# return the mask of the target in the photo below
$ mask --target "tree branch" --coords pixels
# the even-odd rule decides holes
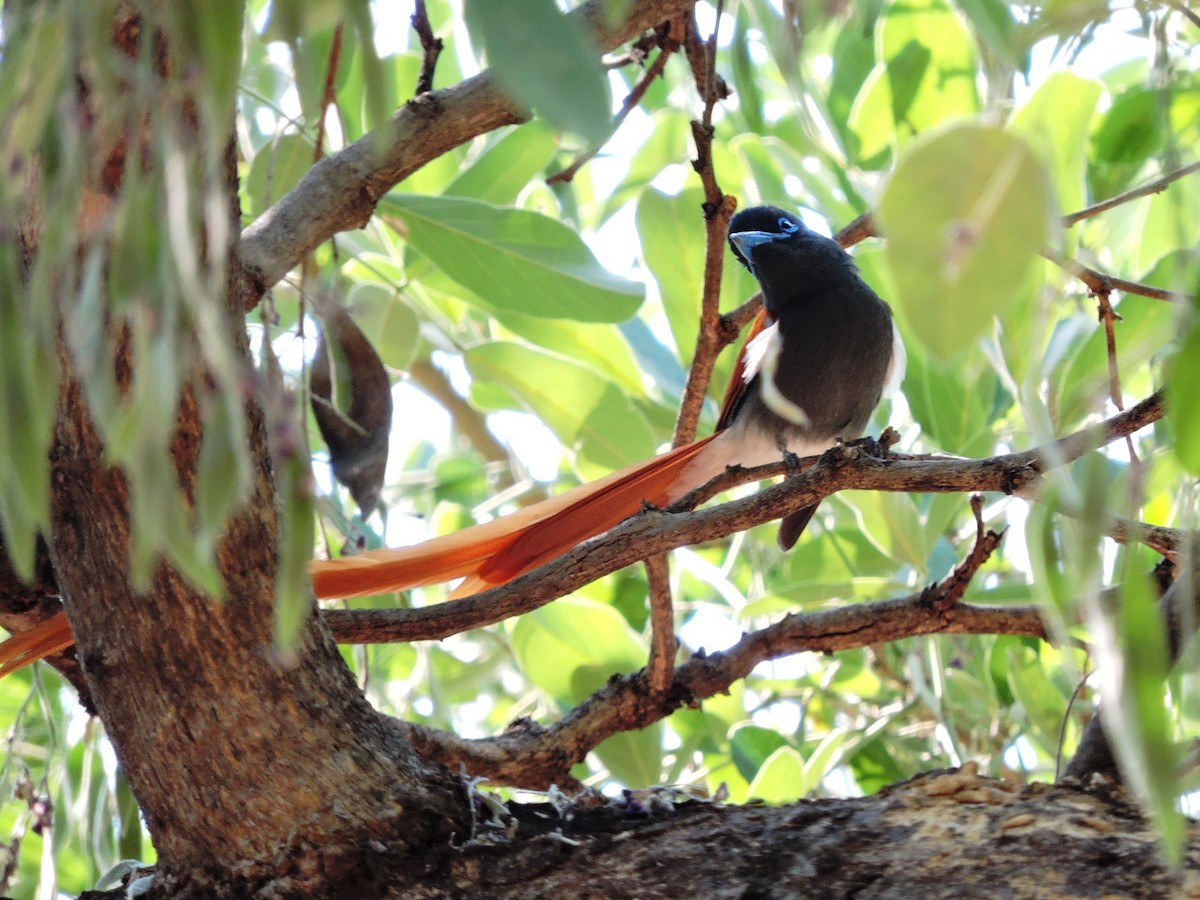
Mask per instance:
[[[522,727],[491,738],[469,740],[426,726],[394,722],[421,752],[452,768],[465,766],[468,772],[510,785],[544,789],[569,777],[570,766],[582,760],[596,745],[614,734],[646,727],[678,709],[723,692],[763,662],[800,652],[830,652],[859,648],[878,643],[934,633],[1019,635],[1047,639],[1047,631],[1037,605],[999,606],[955,602],[954,595],[986,559],[985,543],[976,545],[970,556],[941,582],[904,597],[787,615],[780,621],[751,633],[728,650],[705,655],[702,651],[676,670],[668,692],[655,692],[646,671],[612,678],[601,690],[548,728],[522,722]]]
[[[691,126],[696,152],[693,168],[699,176],[705,193],[703,208],[706,238],[705,264],[699,326],[696,347],[678,412],[672,445],[677,447],[694,440],[701,412],[717,356],[728,343],[723,341],[722,319],[719,309],[721,279],[723,271],[726,238],[730,221],[736,209],[736,199],[723,193],[717,181],[712,156],[713,129],[712,117],[715,104],[727,94],[727,89],[715,74],[716,43],[723,2],[718,0],[716,22],[709,40],[702,44],[696,31],[694,16],[687,17],[685,48],[696,84],[701,87],[705,107],[700,120],[693,120]]]
[[[416,86],[415,93],[420,95],[432,90],[433,81],[437,60],[444,47],[443,41],[434,35],[424,0],[416,0],[414,11],[410,18],[411,24],[419,39],[423,52],[422,63]]]
[[[363,227],[370,219],[379,200],[397,184],[431,160],[477,136],[500,127],[525,121],[526,116],[486,72],[449,87],[419,95],[398,110],[389,123],[312,167],[294,188],[243,231],[238,252],[242,265],[241,295],[244,308],[249,308],[314,248],[340,231]],[[572,13],[586,21],[601,51],[611,50],[661,22],[692,8],[696,0],[632,0],[620,22],[608,23],[603,0],[590,0]]]
[[[861,454],[855,446],[830,451],[805,470],[755,494],[702,511],[683,511],[717,492],[745,483],[789,474],[784,462],[750,469],[733,468],[665,510],[647,510],[551,562],[511,582],[463,599],[413,609],[328,610],[325,617],[346,643],[436,640],[532,611],[605,575],[653,555],[683,546],[719,539],[813,504],[838,491],[848,489],[937,493],[991,491],[1011,494],[1032,490],[1045,471],[1065,464],[1158,420],[1165,412],[1161,391],[1103,423],[1031,450],[984,459],[916,459],[897,457],[881,460]]]
[[[1160,192],[1173,182],[1183,177],[1200,171],[1200,161],[1168,173],[1143,185],[1097,203],[1063,217],[1063,225],[1068,228],[1081,221],[1123,204],[1147,195]]]
[[[674,607],[670,590],[668,561],[666,554],[656,554],[645,561],[648,579],[651,634],[650,654],[646,669],[649,688],[655,694],[664,695],[672,684],[675,657],[678,647],[674,629]]]
[[[1084,283],[1092,294],[1098,295],[1110,293],[1114,290],[1169,302],[1182,302],[1187,298],[1168,290],[1106,274],[1082,264],[1076,260],[1061,256],[1051,251],[1044,251],[1042,255],[1069,274]]]

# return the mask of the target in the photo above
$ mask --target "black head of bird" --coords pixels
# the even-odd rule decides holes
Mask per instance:
[[[841,290],[850,285],[859,286],[861,282],[851,257],[834,241],[807,228],[796,215],[776,206],[755,206],[738,212],[731,219],[728,238],[735,257],[748,268],[762,286],[768,312],[778,315],[780,305],[806,301],[820,296],[826,288]]]

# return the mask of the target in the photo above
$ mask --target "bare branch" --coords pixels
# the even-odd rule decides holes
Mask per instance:
[[[434,75],[438,58],[444,47],[443,41],[434,35],[426,8],[425,0],[416,0],[414,12],[410,18],[410,22],[420,41],[423,52],[422,63],[416,86],[416,94],[421,95],[432,90]]]
[[[1200,171],[1200,162],[1196,162],[1164,175],[1145,184],[1105,200],[1063,217],[1064,226],[1069,227],[1083,220],[1141,197],[1160,192],[1173,182],[1183,177]]]
[[[971,551],[967,558],[958,566],[937,586],[936,594],[940,609],[944,609],[959,602],[977,571],[992,554],[999,545],[1004,533],[987,530],[982,519],[982,496],[974,493],[969,500],[977,525],[976,539]]]
[[[1116,517],[1107,532],[1111,538],[1119,543],[1129,543],[1136,542],[1144,544],[1168,559],[1176,561],[1180,550],[1191,537],[1190,533],[1184,530],[1134,521],[1126,518]]]
[[[1200,28],[1200,15],[1186,6],[1178,0],[1167,0],[1168,5],[1179,12],[1192,23],[1195,27]]]
[[[995,606],[945,602],[946,593],[958,582],[959,568],[943,582],[903,598],[786,615],[782,620],[748,635],[728,650],[707,655],[698,654],[678,668],[667,696],[651,691],[645,671],[611,679],[601,690],[550,727],[525,726],[492,738],[469,740],[428,727],[394,721],[423,753],[452,768],[465,765],[470,772],[507,784],[544,789],[568,776],[570,768],[601,742],[616,733],[645,727],[679,709],[725,691],[763,662],[800,652],[835,652],[913,636],[940,633],[973,634],[1002,634],[1048,638],[1038,606]]]
[[[649,584],[649,598],[651,633],[651,643],[649,660],[647,666],[647,682],[652,692],[658,695],[664,695],[672,684],[675,656],[678,645],[674,630],[674,611],[669,582],[668,560],[666,554],[656,554],[645,561]]]
[[[1105,274],[1082,264],[1076,260],[1060,256],[1052,251],[1047,250],[1042,253],[1044,257],[1057,265],[1069,274],[1077,278],[1087,286],[1090,292],[1096,295],[1110,293],[1114,290],[1136,295],[1169,302],[1181,302],[1187,298],[1167,290]]]
[[[696,83],[703,88],[704,108],[701,120],[692,120],[691,127],[697,155],[692,165],[700,177],[705,193],[703,208],[706,233],[706,253],[700,319],[696,348],[678,413],[672,446],[680,446],[695,439],[700,414],[710,382],[717,355],[728,344],[722,340],[723,322],[719,312],[720,288],[729,222],[736,209],[736,200],[722,191],[717,181],[712,158],[713,125],[712,117],[715,104],[729,92],[715,73],[716,44],[723,3],[719,0],[713,33],[701,49],[693,15],[688,21],[685,45]]]
[[[833,239],[844,248],[852,246],[870,237],[878,236],[873,210],[864,213],[833,235]]]

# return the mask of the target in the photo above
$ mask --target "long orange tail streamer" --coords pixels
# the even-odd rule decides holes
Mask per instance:
[[[681,490],[680,476],[712,441],[711,437],[622,470],[496,520],[468,528],[409,547],[375,550],[335,560],[312,562],[310,569],[316,596],[346,598],[387,592],[464,577],[466,581],[453,592],[452,597],[465,596],[506,582],[568,551],[581,541],[607,530],[640,510],[643,501],[660,504],[680,496],[696,484],[689,484]]]
[[[65,614],[60,612],[34,628],[16,635],[0,644],[0,677],[50,655],[66,649],[75,642]]]
[[[661,455],[494,521],[468,528],[409,547],[371,551],[354,556],[309,563],[314,588],[317,598],[344,598],[383,593],[465,577],[451,596],[465,596],[506,582],[572,549],[577,543],[607,530],[640,510],[643,502],[662,505],[711,478],[713,466],[698,462],[711,437]],[[0,677],[73,645],[74,640],[65,614],[60,613],[45,622],[0,643]],[[695,462],[695,476],[680,478]]]
[[[640,510],[644,502],[663,506],[715,476],[736,459],[726,459],[730,449],[713,442],[730,422],[747,386],[744,346],[725,397],[717,433],[501,518],[409,547],[370,551],[350,557],[309,563],[315,594],[320,599],[366,596],[463,578],[451,598],[467,596],[507,582],[563,554],[582,541],[606,531]],[[0,677],[74,644],[65,614],[61,614],[0,644]],[[760,312],[748,333],[747,344],[765,325],[765,313]]]

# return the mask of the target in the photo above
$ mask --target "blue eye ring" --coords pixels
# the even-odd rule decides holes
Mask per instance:
[[[799,226],[788,218],[786,217],[780,217],[777,221],[778,225],[783,232],[788,235],[794,234],[799,230]]]

